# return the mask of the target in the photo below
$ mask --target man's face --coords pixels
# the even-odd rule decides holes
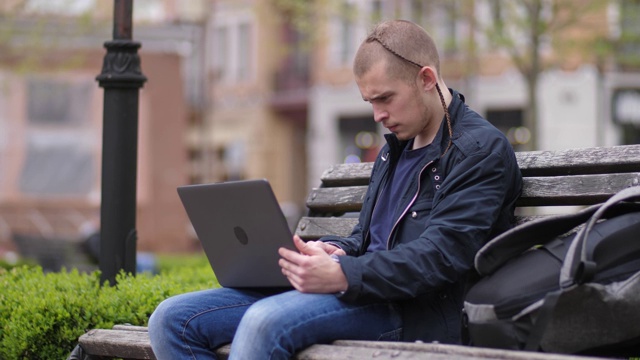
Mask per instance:
[[[412,86],[405,81],[398,79],[391,79],[387,74],[384,61],[378,61],[363,76],[355,79],[364,100],[372,104],[375,121],[380,123],[401,140],[407,140],[422,136],[426,137],[430,134],[429,125],[429,113],[424,94],[421,90],[416,76],[416,86]]]

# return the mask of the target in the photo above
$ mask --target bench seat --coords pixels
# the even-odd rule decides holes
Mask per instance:
[[[294,358],[300,360],[328,360],[361,359],[391,360],[406,359],[459,360],[583,360],[596,358],[579,356],[536,353],[508,350],[480,348],[464,346],[433,343],[416,343],[338,340],[330,344],[316,344],[298,353]],[[80,339],[85,352],[93,354],[92,359],[119,357],[125,359],[156,359],[149,346],[149,339],[146,327],[122,325],[117,325],[112,329],[94,329],[83,335]],[[231,345],[225,345],[217,350],[218,359],[227,360]]]

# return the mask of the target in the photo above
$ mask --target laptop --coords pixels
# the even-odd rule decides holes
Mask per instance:
[[[220,285],[224,287],[292,287],[282,272],[278,264],[278,248],[283,247],[295,250],[289,226],[267,179],[178,186],[177,191],[198,238]]]

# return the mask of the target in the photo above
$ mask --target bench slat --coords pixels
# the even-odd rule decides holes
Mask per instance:
[[[307,200],[307,206],[311,212],[326,213],[333,213],[356,212],[360,211],[368,186],[348,186],[346,187],[316,188],[311,190]]]
[[[315,240],[328,235],[333,235],[345,237],[350,235],[354,227],[358,221],[358,217],[344,217],[340,218],[336,217],[302,217],[297,227],[296,232],[303,240]],[[520,216],[516,216],[516,225],[522,224],[535,219],[539,219],[551,215],[522,215]]]
[[[605,174],[547,177],[524,177],[523,182],[523,193],[516,206],[547,206],[570,205],[589,205],[602,202],[622,189],[640,184],[640,173],[620,173],[618,174]],[[312,212],[321,213],[337,214],[345,212],[356,212],[361,209],[366,191],[368,186],[351,186],[336,188],[316,188],[311,191],[307,201],[307,206]]]
[[[434,353],[426,352],[420,349],[391,349],[366,347],[358,346],[356,342],[345,345],[336,345],[338,344],[324,345],[320,344],[311,346],[297,354],[294,358],[300,360],[332,360],[355,359],[366,359],[387,360],[410,359],[449,360],[486,360],[491,358],[465,355]],[[503,356],[495,359],[510,359]]]
[[[384,360],[411,359],[456,360],[552,360],[585,360],[585,357],[568,355],[550,354],[473,347],[432,343],[415,343],[339,340],[330,344],[315,344],[294,355],[294,359],[303,360],[330,360],[353,359],[367,359],[372,358]],[[147,327],[115,326],[113,329],[95,329],[81,336],[79,341],[85,352],[94,356],[118,357],[125,359],[156,359],[150,346]],[[225,345],[215,351],[219,359],[227,360],[230,350],[230,345]]]
[[[446,359],[493,359],[516,360],[584,360],[589,359],[594,360],[599,358],[573,355],[543,353],[535,352],[496,349],[435,343],[423,343],[367,341],[347,340],[338,340],[332,343],[335,346],[352,346],[362,348],[369,348],[406,351],[414,352],[417,354],[416,358],[425,359],[439,359],[441,358],[430,357],[436,354],[445,356]]]
[[[521,196],[517,202],[517,206],[544,206],[567,205],[590,205],[603,202],[616,193],[626,188],[640,184],[640,173],[620,173],[618,174],[607,174],[549,177],[525,177],[523,180],[523,191]]]
[[[369,180],[373,164],[372,162],[364,162],[366,163],[337,164],[332,166],[321,175],[321,182],[324,187],[349,186],[368,185]]]
[[[352,217],[339,218],[333,217],[303,217],[298,224],[296,232],[303,240],[314,240],[327,235],[347,236],[352,233],[353,227],[358,223],[358,217]]]
[[[617,146],[584,148],[549,151],[516,152],[516,157],[520,168],[524,176],[551,176],[577,174],[589,174],[621,172],[635,172],[640,171],[640,145],[621,145]]]
[[[132,330],[93,329],[79,337],[79,342],[86,353],[93,355],[102,356],[117,357],[125,359],[157,359],[150,347],[148,332],[144,331]]]
[[[551,151],[540,151],[516,152],[516,157],[523,176],[557,176],[566,175],[631,172],[640,171],[640,145],[623,145],[619,146],[585,148]],[[358,164],[342,164],[334,165],[323,173],[321,177],[323,187],[346,186],[367,185],[371,171],[373,163],[362,163]]]

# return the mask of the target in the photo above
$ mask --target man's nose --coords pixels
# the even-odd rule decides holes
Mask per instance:
[[[387,111],[381,107],[379,106],[375,106],[374,104],[373,108],[374,116],[374,121],[377,122],[381,122],[387,118],[388,118],[389,115]]]

